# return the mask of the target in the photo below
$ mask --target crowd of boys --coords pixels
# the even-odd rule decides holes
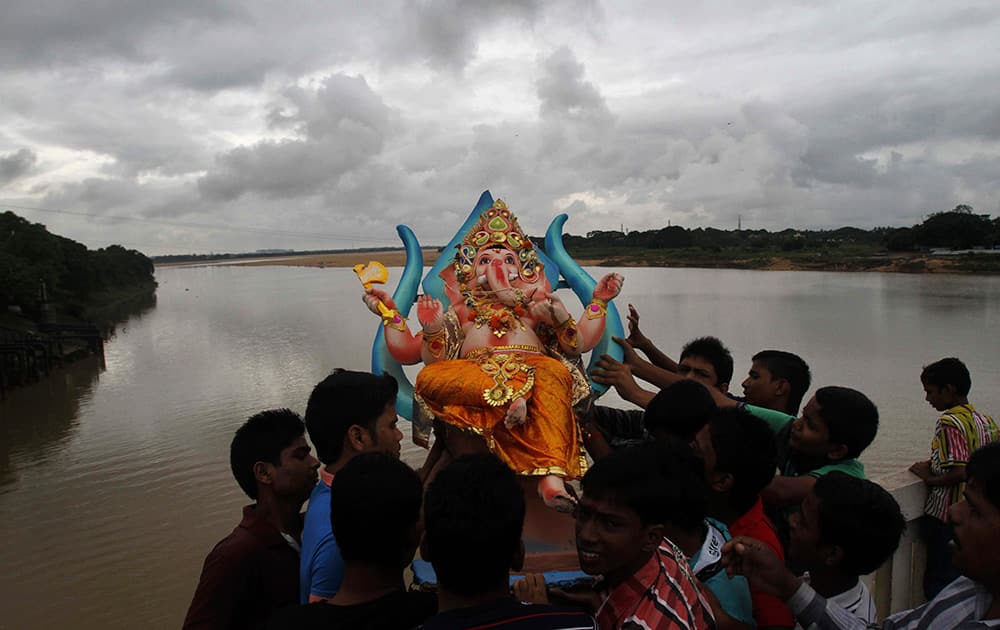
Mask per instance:
[[[922,530],[928,545],[927,604],[878,622],[873,599],[861,577],[874,571],[894,553],[906,524],[897,502],[880,486],[866,479],[859,457],[877,435],[879,411],[863,393],[840,386],[819,387],[798,412],[812,381],[807,363],[789,351],[765,350],[754,355],[739,398],[732,395],[733,359],[720,340],[705,336],[686,345],[675,363],[640,331],[638,313],[631,307],[623,362],[604,355],[591,376],[641,408],[632,412],[595,407],[580,423],[593,464],[580,481],[575,513],[577,555],[581,569],[596,579],[567,591],[548,587],[540,574],[510,581],[523,566],[525,497],[513,471],[489,453],[461,456],[429,475],[402,464],[395,406],[397,385],[393,377],[338,369],[312,389],[304,420],[287,408],[254,414],[233,437],[230,460],[234,478],[254,503],[244,509],[242,522],[207,555],[184,628],[538,629],[581,628],[1000,628],[1000,433],[995,422],[969,404],[970,374],[959,359],[947,358],[926,366],[920,376],[928,403],[940,412],[929,457],[910,468],[930,487]],[[407,589],[404,573],[417,552],[435,568],[436,593]],[[307,430],[319,461],[304,439]]]

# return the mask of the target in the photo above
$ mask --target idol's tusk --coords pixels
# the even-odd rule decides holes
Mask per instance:
[[[510,272],[508,276],[508,280],[516,280],[519,276],[520,275],[516,272]]]

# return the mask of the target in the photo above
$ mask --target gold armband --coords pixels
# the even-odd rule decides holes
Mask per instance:
[[[443,325],[440,329],[432,333],[428,333],[425,329],[422,336],[422,340],[427,346],[428,352],[435,358],[440,358],[446,346],[446,331]]]
[[[381,314],[382,321],[385,326],[391,328],[401,331],[406,331],[407,327],[406,323],[407,319],[400,314],[396,309],[389,309]]]
[[[606,316],[607,312],[607,302],[597,298],[592,298],[591,302],[587,305],[585,312],[587,319],[591,320]]]
[[[576,349],[578,340],[577,327],[576,321],[569,315],[566,320],[556,325],[553,329],[559,342],[565,346]]]

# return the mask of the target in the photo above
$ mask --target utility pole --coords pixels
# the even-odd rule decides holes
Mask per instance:
[[[738,214],[738,225],[737,230],[738,232],[741,231],[741,214]]]

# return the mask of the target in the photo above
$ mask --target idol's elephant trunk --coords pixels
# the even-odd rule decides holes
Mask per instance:
[[[489,288],[500,301],[510,306],[515,306],[518,302],[514,289],[511,285],[509,280],[507,268],[502,260],[497,259],[492,261],[485,271],[486,282]]]

